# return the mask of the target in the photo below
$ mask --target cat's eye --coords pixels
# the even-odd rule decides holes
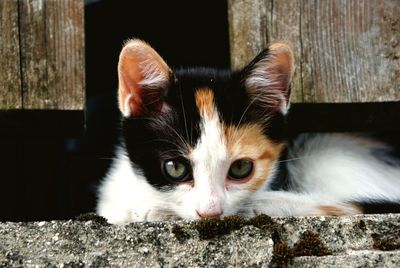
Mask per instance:
[[[232,163],[232,165],[230,166],[228,174],[231,179],[236,180],[240,180],[246,178],[252,173],[253,169],[253,163],[251,160],[245,159],[239,159]]]
[[[175,182],[181,182],[185,181],[189,179],[189,169],[187,164],[180,160],[168,160],[163,163],[163,171],[166,177],[171,180]]]

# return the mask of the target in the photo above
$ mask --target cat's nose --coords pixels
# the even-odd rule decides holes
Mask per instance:
[[[222,213],[222,211],[214,212],[216,211],[210,212],[205,211],[199,212],[197,209],[196,211],[198,215],[201,219],[219,219],[221,217]]]

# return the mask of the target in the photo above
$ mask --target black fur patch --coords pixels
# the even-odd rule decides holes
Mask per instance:
[[[355,204],[361,207],[363,211],[364,214],[375,214],[394,213],[400,213],[400,199],[399,202],[394,202],[382,200],[371,200],[369,201],[355,202]]]
[[[278,160],[276,173],[269,185],[269,189],[275,191],[279,191],[283,190],[284,191],[288,191],[290,188],[290,179],[288,175],[287,163],[288,159],[288,151],[286,147],[281,154],[280,158]]]

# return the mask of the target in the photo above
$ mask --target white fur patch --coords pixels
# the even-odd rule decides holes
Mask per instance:
[[[195,209],[200,213],[205,214],[222,213],[223,209],[225,191],[224,187],[226,174],[229,167],[229,161],[223,131],[223,127],[220,123],[217,113],[213,113],[212,117],[202,117],[201,136],[198,143],[191,154],[193,165],[194,189],[193,190],[195,202]]]
[[[377,150],[385,150],[386,146],[373,140],[353,135],[337,134],[322,134],[318,135],[302,135],[290,150],[288,155],[289,159],[298,159],[287,163],[293,183],[294,190],[312,193],[319,193],[338,200],[360,200],[371,199],[400,200],[400,166],[391,166],[376,158],[372,153]]]
[[[242,216],[251,217],[261,214],[265,214],[271,216],[309,216],[326,215],[320,206],[329,206],[333,207],[342,214],[348,214],[348,215],[361,213],[358,209],[350,204],[337,200],[328,198],[322,195],[310,193],[289,192],[283,191],[266,191],[264,192],[259,192],[253,195],[247,204],[242,205]]]
[[[124,117],[129,117],[131,114],[130,103],[132,96],[130,93],[125,99],[123,107],[125,108],[121,111]]]
[[[163,201],[162,195],[147,183],[146,179],[143,176],[138,170],[134,170],[126,154],[122,148],[118,148],[118,153],[119,157],[115,161],[110,171],[103,181],[99,188],[98,197],[97,213],[101,216],[105,217],[111,223],[121,224],[136,221],[143,221],[148,220],[147,216],[150,211],[155,208],[160,201]]]

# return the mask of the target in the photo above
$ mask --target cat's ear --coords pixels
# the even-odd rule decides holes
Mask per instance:
[[[169,84],[173,75],[169,67],[156,51],[148,44],[138,39],[134,39],[127,42],[123,48],[120,54],[118,66],[119,90],[118,94],[119,102],[119,107],[122,113],[125,117],[134,116],[141,116],[146,114],[168,110],[168,108],[163,100],[167,92]]]
[[[277,42],[270,45],[259,54],[255,58],[251,63],[242,70],[244,83],[247,92],[252,99],[257,102],[266,109],[280,112],[285,115],[288,111],[291,86],[291,81],[293,70],[293,56],[289,45],[283,42]]]

